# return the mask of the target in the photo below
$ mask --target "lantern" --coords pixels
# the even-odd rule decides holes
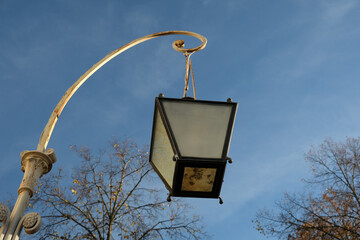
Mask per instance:
[[[155,100],[155,106],[150,155],[150,163],[162,180],[166,187],[170,192],[169,196],[215,198],[219,198],[227,161],[230,159],[227,157],[237,107],[237,103],[233,103],[230,99],[226,102],[195,100],[191,98],[176,99],[172,98],[165,98],[160,95]]]

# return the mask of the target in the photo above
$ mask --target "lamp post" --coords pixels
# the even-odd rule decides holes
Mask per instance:
[[[187,35],[195,37],[201,40],[201,45],[197,47],[187,49],[183,48],[183,42],[178,40],[173,43],[173,48],[177,51],[184,53],[186,58],[194,52],[201,50],[206,47],[207,39],[203,36],[194,32],[184,31],[166,31],[148,35],[133,41],[111,52],[93,66],[86,72],[68,89],[55,108],[50,117],[42,133],[36,151],[23,151],[21,154],[21,168],[24,173],[23,179],[18,190],[18,197],[14,207],[11,213],[4,203],[0,203],[0,220],[2,224],[0,231],[0,240],[18,240],[23,227],[26,233],[32,234],[39,230],[41,225],[41,218],[39,214],[35,213],[29,213],[24,216],[24,213],[33,194],[39,178],[50,171],[53,165],[56,161],[56,156],[53,149],[46,149],[53,130],[60,115],[67,103],[80,86],[94,73],[113,58],[130,48],[138,44],[157,37],[168,35]],[[210,164],[210,169],[215,168],[215,171],[222,172],[220,175],[210,170],[213,175],[214,179],[218,176],[223,175],[225,155],[227,154],[228,142],[231,132],[233,120],[227,120],[231,122],[227,129],[223,153],[218,160],[222,163],[214,167]],[[159,152],[152,147],[153,156],[150,160],[156,171],[159,173],[160,166],[159,161],[153,157]],[[175,149],[176,156],[181,157],[178,159],[185,160],[182,147]],[[167,186],[172,196],[185,196],[188,194],[183,194],[183,188],[181,188],[180,193],[173,191]],[[152,146],[159,146],[157,134],[158,130],[153,130],[153,136],[152,140],[156,139]],[[167,105],[168,100],[159,98],[160,105]],[[233,103],[229,114],[234,117],[235,112]],[[171,115],[165,107],[165,111],[169,119],[176,115]],[[185,171],[193,166],[190,164],[189,166],[185,164]],[[177,131],[172,122],[171,123],[174,133]],[[211,197],[217,197],[219,192],[215,192]],[[178,142],[177,147],[181,146],[181,140],[176,140]],[[159,124],[154,123],[154,127],[158,128]],[[201,102],[195,102],[196,107]],[[162,115],[164,110],[158,110]],[[214,108],[212,104],[207,107]],[[174,140],[169,140],[174,144]],[[155,121],[159,118],[154,117]],[[187,78],[189,73],[187,69]],[[164,125],[168,127],[169,123]],[[210,134],[217,134],[213,132]]]

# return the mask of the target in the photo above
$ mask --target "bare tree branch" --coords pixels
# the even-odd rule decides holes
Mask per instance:
[[[201,219],[195,216],[187,217],[189,206],[181,201],[176,200],[170,203],[160,200],[159,191],[150,187],[155,175],[148,162],[148,154],[145,148],[140,150],[133,142],[127,140],[120,142],[113,138],[105,160],[100,156],[93,156],[90,150],[84,147],[71,146],[73,150],[78,153],[82,160],[80,166],[74,169],[72,176],[72,183],[63,183],[64,175],[63,170],[43,177],[40,183],[42,189],[34,195],[32,205],[43,215],[44,223],[42,228],[34,238],[41,239],[87,239],[91,240],[132,239],[150,239],[154,238],[167,239],[201,239],[209,237],[201,229]]]
[[[304,239],[308,240],[317,239],[360,239],[360,197],[357,192],[360,186],[360,169],[359,165],[360,147],[360,138],[349,138],[343,143],[336,143],[331,140],[325,140],[323,144],[317,149],[313,147],[304,157],[312,164],[313,177],[305,182],[316,187],[317,191],[311,193],[308,187],[304,193],[292,196],[285,194],[283,200],[277,204],[277,212],[270,212],[266,210],[259,211],[254,222],[257,226],[257,230],[264,235],[276,236],[280,239],[288,239],[297,240]]]

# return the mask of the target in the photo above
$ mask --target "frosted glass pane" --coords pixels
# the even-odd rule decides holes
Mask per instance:
[[[170,187],[172,188],[173,178],[175,167],[175,163],[173,159],[174,154],[164,126],[160,116],[159,111],[156,112],[156,117],[154,129],[154,136],[153,140],[151,162],[154,164]]]
[[[184,167],[184,172],[181,190],[184,191],[193,191],[208,192],[212,192],[217,168],[204,168]]]
[[[171,127],[178,145],[181,156],[209,158],[221,158],[224,146],[229,120],[231,114],[232,106],[222,105],[200,102],[182,102],[164,101],[163,105]]]

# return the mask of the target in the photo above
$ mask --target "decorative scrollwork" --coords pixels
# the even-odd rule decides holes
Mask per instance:
[[[4,203],[0,203],[0,222],[6,221],[8,218],[10,214],[10,210],[9,209]]]
[[[0,203],[0,224],[2,221],[2,225],[0,229],[0,239],[2,239],[6,232],[9,224],[10,218],[10,211],[8,207],[3,203]]]
[[[37,232],[40,228],[42,223],[41,218],[39,214],[34,212],[33,212],[26,214],[23,218],[23,224],[22,222],[25,232],[28,234],[33,234]]]

